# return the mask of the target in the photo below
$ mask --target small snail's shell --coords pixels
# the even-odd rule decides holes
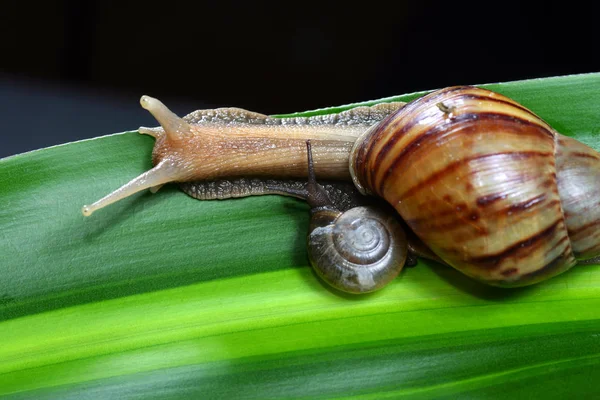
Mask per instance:
[[[563,272],[576,264],[576,256],[587,258],[597,255],[599,233],[590,234],[598,225],[597,211],[588,213],[592,205],[597,208],[598,196],[580,195],[581,185],[598,178],[599,157],[594,151],[581,144],[572,152],[561,150],[559,143],[576,142],[558,134],[537,116],[514,101],[496,93],[472,87],[452,87],[432,93],[409,104],[368,132],[363,140],[358,141],[351,156],[351,173],[359,188],[382,197],[394,207],[417,235],[444,261],[466,274],[489,284],[504,286],[521,286],[537,282]],[[597,242],[572,245],[568,231],[581,232],[586,231]],[[578,177],[577,188],[564,203],[569,209],[565,216],[559,193],[573,182],[573,177]],[[560,179],[555,153],[566,153],[561,162],[570,171],[568,180]],[[595,164],[595,172],[581,172],[589,164]],[[571,164],[574,152],[578,153],[579,163]],[[582,197],[592,199],[582,204]],[[567,221],[577,225],[568,228]]]
[[[382,288],[397,276],[403,267],[407,256],[407,244],[404,232],[394,216],[372,207],[354,207],[343,213],[327,209],[318,210],[313,212],[308,240],[309,258],[313,267],[322,279],[334,287],[345,292],[356,293],[370,292]]]

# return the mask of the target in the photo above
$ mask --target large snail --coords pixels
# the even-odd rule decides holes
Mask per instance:
[[[508,287],[529,285],[562,273],[578,263],[590,263],[600,256],[600,187],[600,155],[588,146],[558,133],[532,112],[505,96],[476,87],[452,87],[433,92],[408,104],[391,103],[359,108],[328,116],[278,119],[238,109],[199,110],[180,119],[157,100],[143,95],[141,102],[163,126],[158,128],[140,128],[140,132],[157,138],[152,157],[155,167],[83,210],[85,215],[145,188],[156,190],[166,182],[182,182],[183,191],[197,198],[221,198],[272,193],[286,194],[308,199],[315,191],[314,178],[303,184],[310,168],[320,180],[351,180],[361,193],[376,195],[390,204],[421,241],[409,246],[411,253],[436,259],[484,283]],[[351,185],[321,182],[320,190],[336,208],[352,208],[356,197]],[[370,279],[354,279],[349,287],[318,273],[335,286],[350,293],[379,289],[386,282],[359,283]],[[307,139],[311,142],[314,163],[308,161],[305,148]]]

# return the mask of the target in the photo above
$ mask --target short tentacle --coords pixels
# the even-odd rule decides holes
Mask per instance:
[[[159,100],[146,95],[145,95],[140,98],[140,103],[142,107],[150,112],[160,124],[164,130],[167,136],[175,138],[183,136],[190,132],[190,126],[185,120],[179,117],[171,111]],[[158,130],[151,128],[140,127],[139,129],[140,133],[147,134],[156,137]]]

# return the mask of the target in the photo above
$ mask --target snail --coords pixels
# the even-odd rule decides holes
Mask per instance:
[[[344,212],[335,207],[326,190],[316,182],[310,140],[307,141],[308,183],[306,187],[306,200],[311,208],[311,218],[307,243],[309,259],[316,273],[326,282],[337,289],[351,293],[371,292],[383,287],[396,278],[406,262],[408,251],[408,242],[403,229],[392,213],[386,213],[381,207],[367,206],[355,206]]]
[[[406,235],[417,235],[417,244],[409,248],[409,255],[429,256],[481,282],[494,286],[515,287],[533,284],[565,272],[575,265],[594,262],[600,258],[600,214],[599,199],[600,155],[589,147],[556,131],[530,110],[503,95],[481,88],[462,86],[438,90],[406,104],[389,103],[349,110],[336,115],[279,119],[238,109],[203,110],[179,119],[157,100],[146,96],[141,99],[142,106],[150,111],[163,127],[140,128],[140,132],[157,138],[153,153],[154,168],[83,210],[85,216],[119,199],[146,188],[154,191],[167,182],[182,182],[182,189],[189,194],[208,193],[207,199],[220,196],[204,188],[220,184],[213,181],[246,182],[245,187],[226,191],[221,197],[275,193],[307,198],[307,187],[315,186],[312,177],[304,187],[297,188],[299,178],[305,179],[311,169],[320,180],[351,181],[361,194],[380,197],[393,207],[409,230]],[[328,194],[337,190],[350,194],[355,188],[341,184],[324,191]],[[263,182],[274,181],[253,191],[246,183],[254,179]],[[307,139],[311,141],[314,164],[303,154]]]

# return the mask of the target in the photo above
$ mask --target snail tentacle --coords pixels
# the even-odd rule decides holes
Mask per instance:
[[[169,160],[164,160],[150,170],[135,178],[123,186],[95,202],[90,205],[84,205],[82,208],[82,215],[89,216],[94,212],[106,206],[129,196],[142,190],[157,188],[156,191],[164,184],[177,178],[177,170]]]
[[[311,209],[326,208],[332,208],[333,205],[326,192],[322,186],[317,183],[315,175],[311,144],[310,140],[307,140],[306,144],[307,148],[308,178],[307,189],[307,201]]]

